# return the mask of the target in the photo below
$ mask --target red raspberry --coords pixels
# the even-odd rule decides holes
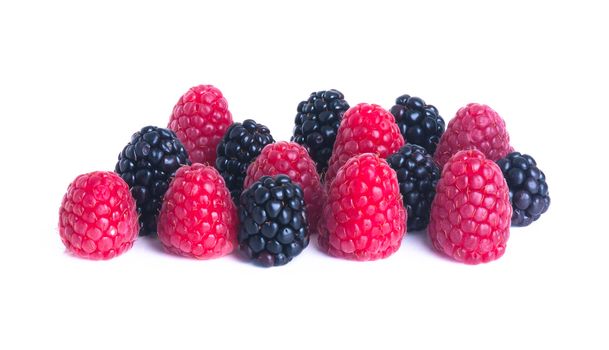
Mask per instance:
[[[441,138],[434,156],[434,160],[438,163],[441,169],[450,157],[459,151],[469,149],[476,149],[480,151],[490,160],[496,161],[504,157],[513,150],[510,145],[509,137],[504,120],[500,117],[496,111],[485,105],[473,103],[472,102],[458,111],[455,117],[449,123],[445,132]]]
[[[69,251],[80,257],[97,260],[102,259],[109,259],[119,255],[130,248],[137,237],[139,229],[138,218],[135,201],[131,195],[127,184],[114,172],[97,171],[78,176],[69,186],[67,192],[64,196],[59,212],[59,231],[62,241]]]
[[[322,188],[319,176],[316,170],[316,165],[309,155],[305,148],[294,142],[284,142],[286,141],[266,145],[261,153],[247,169],[247,175],[244,182],[244,188],[248,188],[263,176],[273,176],[281,174],[285,174],[296,184],[302,188],[304,195],[307,217],[311,228],[316,228],[321,213],[321,209],[325,202],[325,193]]]
[[[167,251],[178,255],[200,259],[207,259],[219,257],[231,253],[236,243],[236,237],[238,224],[236,209],[223,179],[215,168],[198,163],[191,166],[183,166],[178,170],[165,195],[163,204],[158,219],[158,236]]]
[[[356,155],[369,152],[377,154],[380,158],[385,158],[397,151],[400,147],[404,145],[404,140],[395,121],[393,115],[378,105],[361,103],[349,109],[344,115],[338,131],[332,154],[329,163],[328,171],[325,177],[326,186],[329,186],[340,168],[352,157]]]
[[[169,122],[168,128],[174,131],[186,149],[192,163],[200,163],[214,165],[216,158],[216,149],[226,130],[233,122],[232,116],[228,108],[228,104],[220,90],[211,85],[200,85],[191,88],[181,97],[175,106]]]
[[[406,232],[406,213],[400,193],[396,174],[390,167],[386,161],[371,153],[366,153],[351,158],[338,172],[335,179],[329,187],[328,200],[324,208],[320,223],[318,243],[323,250],[334,256],[361,261],[385,258],[395,252],[400,246],[403,237]]]
[[[472,264],[491,261],[499,258],[504,254],[509,236],[509,230],[511,221],[512,209],[509,198],[509,189],[499,167],[492,161],[488,159],[478,150],[463,150],[452,156],[445,166],[438,184],[435,198],[432,205],[430,223],[428,229],[430,238],[435,249],[461,262]]]

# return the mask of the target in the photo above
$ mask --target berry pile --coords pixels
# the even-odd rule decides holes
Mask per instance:
[[[468,264],[486,263],[498,259],[505,254],[511,226],[528,226],[548,210],[551,201],[545,175],[531,156],[513,151],[504,119],[487,105],[471,103],[460,109],[446,125],[437,108],[412,95],[400,95],[389,111],[377,105],[361,103],[350,108],[341,92],[333,89],[314,92],[298,105],[291,141],[276,142],[267,127],[250,119],[234,123],[226,98],[217,87],[199,84],[179,98],[170,116],[167,129],[149,125],[136,132],[120,153],[114,172],[98,171],[80,175],[70,184],[60,206],[58,227],[61,240],[69,252],[76,256],[89,259],[110,259],[130,249],[139,235],[151,235],[169,253],[187,258],[210,259],[225,256],[237,250],[244,259],[266,267],[288,264],[314,240],[321,251],[338,258],[361,261],[387,258],[399,249],[407,232],[426,230],[433,249],[457,261]]]

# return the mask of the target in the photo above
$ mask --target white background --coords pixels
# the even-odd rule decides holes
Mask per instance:
[[[193,1],[159,5],[155,2],[3,1],[0,5],[0,118],[2,122],[0,218],[0,349],[201,348],[468,348],[535,348],[606,349],[608,324],[607,249],[606,129],[608,80],[607,11],[589,1],[517,2],[389,2],[376,1],[332,3],[328,1],[284,2],[250,1],[241,3]],[[534,156],[547,175],[552,201],[549,212],[527,229],[513,229],[505,256],[494,263],[467,267],[433,253],[424,234],[408,234],[398,252],[384,261],[361,263],[333,259],[319,252],[314,244],[284,268],[260,269],[232,257],[200,262],[164,254],[157,241],[142,238],[124,255],[108,262],[90,262],[66,255],[56,228],[58,206],[69,183],[79,174],[96,170],[113,170],[117,155],[135,130],[149,124],[165,126],[174,103],[191,85],[211,83],[223,90],[236,121],[251,117],[269,126],[276,140],[289,140],[297,104],[312,91],[333,88],[341,90],[352,105],[363,101],[390,107],[399,94],[412,93],[437,106],[447,122],[466,102],[488,103],[505,118],[515,148]]]

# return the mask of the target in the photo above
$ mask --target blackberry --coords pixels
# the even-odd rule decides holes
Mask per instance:
[[[277,175],[276,177],[264,176],[243,192],[240,198],[239,216],[240,220],[240,225],[238,237],[239,249],[242,255],[264,266],[278,266],[286,264],[299,254],[309,244],[309,237],[303,192],[300,186],[292,182],[287,175]]]
[[[505,157],[497,161],[505,178],[509,188],[509,194],[513,209],[511,225],[520,227],[527,226],[537,219],[548,210],[550,203],[550,198],[544,172],[538,168],[536,162],[531,156],[517,152],[512,152]]]
[[[390,110],[394,117],[402,135],[408,143],[419,145],[426,149],[427,153],[433,156],[440,139],[445,130],[445,123],[443,119],[439,114],[437,109],[432,105],[428,105],[420,98],[404,94],[396,99],[396,103]]]
[[[331,89],[333,90],[312,92],[308,100],[300,102],[297,108],[297,114],[295,120],[295,125],[291,140],[304,146],[307,150],[312,158],[316,163],[318,173],[322,174],[327,170],[329,157],[330,158],[337,133],[343,115],[349,108],[349,104],[344,100],[344,96],[339,90]]]
[[[186,150],[173,131],[148,125],[132,135],[131,140],[124,148],[119,155],[115,170],[129,186],[132,194],[136,201],[140,225],[140,235],[145,235],[156,233],[157,227],[156,222],[163,198],[171,180],[178,168],[183,165],[190,165],[190,161]]]
[[[249,165],[260,153],[266,145],[275,142],[269,130],[266,126],[256,123],[254,120],[248,119],[241,123],[233,123],[227,130],[217,148],[217,152],[216,167],[224,179],[227,186],[231,193],[233,200],[238,201],[240,195],[243,189],[243,185],[246,175],[246,171]]]
[[[440,178],[441,173],[439,168],[432,158],[424,148],[418,145],[411,144],[407,144],[390,156],[387,160],[389,164],[396,172],[400,191],[403,201],[408,213],[407,218],[407,231],[421,230],[427,227],[429,223],[431,205],[435,195],[436,186]]]

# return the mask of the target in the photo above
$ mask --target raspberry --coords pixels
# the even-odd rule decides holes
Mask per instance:
[[[452,155],[462,150],[471,149],[476,149],[480,151],[489,159],[495,161],[506,156],[512,149],[509,141],[509,137],[504,120],[492,109],[485,105],[470,103],[458,111],[455,117],[449,123],[446,131],[441,138],[435,154],[434,159],[438,164],[442,168]]]
[[[386,158],[398,150],[405,143],[393,116],[387,111],[377,105],[361,103],[353,107],[346,112],[339,128],[336,140],[331,157],[329,161],[329,167],[325,179],[326,185],[329,186],[340,168],[353,156],[364,153],[374,153],[382,158]]]
[[[439,114],[437,109],[433,105],[428,105],[420,98],[408,95],[402,95],[396,99],[396,103],[390,110],[394,117],[402,135],[409,143],[421,146],[432,156],[435,152],[438,143],[445,129],[445,123],[443,119]]]
[[[304,211],[305,206],[302,188],[291,181],[286,175],[279,175],[274,178],[269,176],[264,176],[243,192],[240,198],[239,215],[241,225],[240,226],[238,238],[240,251],[243,256],[264,266],[278,266],[287,264],[305,248],[309,242],[307,219]]]
[[[399,190],[396,173],[392,170],[386,161],[371,153],[365,153],[351,158],[338,172],[335,179],[330,185],[327,204],[325,205],[320,223],[318,243],[321,249],[334,256],[354,260],[374,260],[387,257],[393,253],[399,248],[406,229],[406,213]]]
[[[440,170],[431,157],[423,147],[417,145],[407,144],[387,159],[388,163],[396,172],[401,195],[408,214],[407,231],[422,230],[428,226],[431,204],[435,195],[435,189],[440,176]]]
[[[443,170],[432,206],[430,222],[428,230],[433,246],[437,250],[461,262],[472,264],[491,261],[499,258],[504,254],[509,236],[509,230],[512,212],[512,208],[509,201],[509,189],[498,166],[493,161],[489,160],[478,150],[465,150],[457,153],[448,161]]]
[[[214,165],[216,160],[216,149],[226,130],[233,122],[232,116],[228,108],[228,104],[220,90],[211,85],[200,85],[191,88],[180,98],[174,108],[167,127],[175,132],[187,151],[192,162]]]
[[[243,183],[245,179],[247,167],[260,153],[266,145],[275,142],[267,127],[252,120],[248,119],[241,123],[233,123],[226,132],[222,140],[218,145],[217,152],[216,167],[224,179],[233,199],[237,202],[243,189]]]
[[[265,146],[261,153],[248,168],[244,184],[245,189],[249,187],[256,181],[265,175],[272,176],[283,174],[287,175],[293,182],[301,187],[304,193],[304,198],[306,207],[306,211],[309,223],[315,229],[321,213],[321,209],[325,201],[325,196],[316,169],[316,165],[310,157],[305,148],[294,142],[280,142]]]
[[[184,166],[179,169],[164,197],[163,205],[158,218],[158,236],[166,250],[174,254],[201,259],[215,258],[231,253],[236,243],[237,225],[237,215],[235,206],[222,178],[215,168],[198,163],[191,166]]]
[[[317,169],[320,174],[327,170],[328,163],[336,137],[336,134],[344,113],[349,109],[348,103],[344,100],[344,96],[340,91],[332,89],[327,91],[320,91],[311,93],[308,100],[300,102],[297,108],[298,112],[295,119],[295,126],[293,130],[293,135],[291,140],[303,145],[317,165]]]
[[[538,219],[542,214],[546,212],[550,204],[550,198],[544,172],[539,169],[534,159],[529,155],[513,152],[506,157],[501,159],[497,162],[508,184],[510,193],[510,199],[512,203],[513,213],[511,223],[512,226],[527,226]]]
[[[162,203],[162,199],[176,170],[182,165],[190,164],[188,154],[174,132],[170,130],[151,126],[147,126],[136,132],[120,154],[116,165],[115,170],[131,188],[131,192],[136,201],[138,212],[140,216],[140,235],[144,235],[156,233],[157,227],[156,219]]]
[[[138,234],[138,221],[135,201],[129,192],[129,187],[119,176],[112,172],[97,171],[78,176],[69,186],[67,192],[63,198],[59,213],[59,233],[62,241],[69,251],[79,257],[90,259],[109,259],[119,255],[131,248]]]

